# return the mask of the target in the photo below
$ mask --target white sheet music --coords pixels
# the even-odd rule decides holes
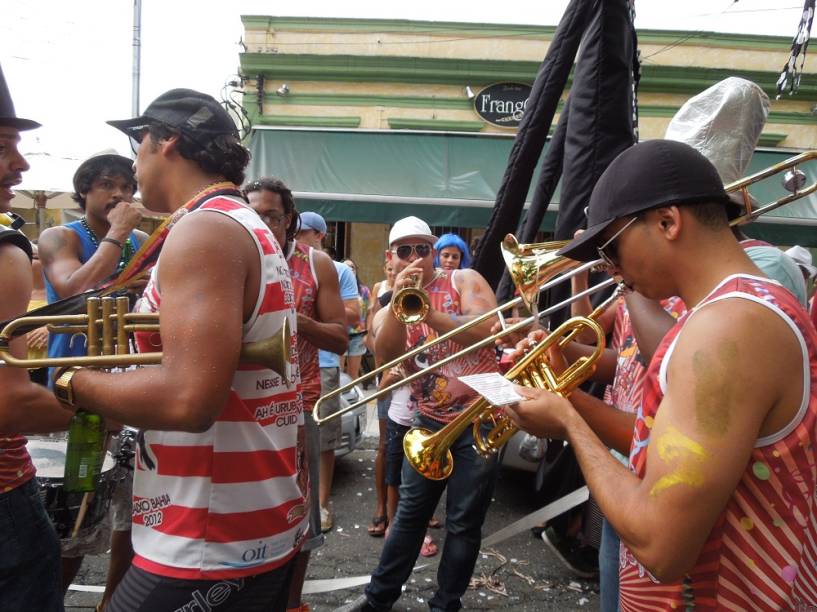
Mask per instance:
[[[497,372],[468,375],[459,377],[460,381],[472,388],[485,398],[488,402],[495,406],[501,406],[517,402],[524,399],[515,391],[513,383]]]

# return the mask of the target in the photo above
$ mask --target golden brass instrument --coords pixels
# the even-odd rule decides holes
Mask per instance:
[[[424,344],[419,346],[323,396],[317,401],[312,413],[313,418],[318,425],[355,409],[423,376],[434,370],[462,357],[476,349],[495,344],[496,340],[517,331],[525,329],[538,320],[561,309],[578,299],[615,284],[614,279],[607,279],[599,284],[547,309],[539,314],[528,317],[445,358],[379,391],[324,417],[320,417],[319,407],[326,401],[348,391],[355,386],[401,364],[433,346],[446,341],[466,330],[494,317],[500,312],[525,304],[522,297],[515,298]],[[552,278],[539,287],[539,291],[544,291],[564,280],[598,265],[602,260],[582,264],[573,260],[566,260],[573,269],[554,279]],[[548,268],[555,265],[559,268],[556,272],[564,272],[563,258],[554,259],[547,257],[539,274],[541,279],[546,279],[556,274],[548,274]],[[529,254],[530,257],[542,256]],[[524,250],[525,245],[518,245]]]
[[[514,235],[508,233],[501,243],[500,249],[511,278],[529,312],[533,313],[537,311],[540,288],[543,283],[557,275],[569,271],[577,266],[577,262],[562,256],[557,255],[558,250],[567,245],[568,241],[553,241],[537,243],[519,244]]]
[[[408,286],[401,289],[394,294],[391,301],[391,309],[398,321],[405,325],[416,324],[422,322],[427,315],[430,309],[430,302],[428,296],[421,288],[422,278],[420,274],[411,275],[412,286]]]
[[[753,221],[765,214],[817,191],[817,181],[806,186],[806,176],[797,166],[811,160],[817,159],[817,151],[807,151],[725,186],[726,193],[739,193],[744,210],[743,214],[730,222],[732,226],[745,224]],[[784,173],[783,187],[790,193],[757,208],[753,208],[748,190],[750,186],[767,178]]]
[[[128,297],[91,297],[86,300],[86,314],[29,317],[23,316],[8,323],[0,332],[0,357],[8,366],[32,369],[48,367],[80,366],[84,367],[107,368],[155,364],[161,363],[162,352],[138,353],[129,353],[129,335],[135,332],[159,332],[159,313],[130,313]],[[29,359],[20,359],[10,353],[9,345],[17,329],[38,327],[47,325],[49,333],[81,334],[86,336],[87,356],[81,356]],[[289,322],[285,319],[280,329],[267,340],[243,344],[240,358],[242,362],[258,364],[273,370],[289,385],[290,335]]]
[[[617,291],[586,317],[575,317],[568,320],[548,335],[509,370],[504,377],[522,386],[535,387],[566,397],[594,373],[597,361],[602,355],[605,348],[605,334],[595,319],[619,296]],[[449,476],[453,468],[453,460],[450,448],[470,424],[473,431],[474,449],[481,455],[487,458],[494,454],[519,430],[508,416],[500,413],[485,398],[478,398],[452,421],[436,432],[432,432],[424,428],[414,427],[407,432],[403,442],[404,452],[409,463],[418,473],[431,480],[442,480]],[[563,348],[585,329],[590,329],[596,336],[595,348],[590,355],[582,356],[571,364],[560,374],[556,374],[547,359],[547,351],[554,346]],[[491,426],[487,433],[482,432],[482,425]]]

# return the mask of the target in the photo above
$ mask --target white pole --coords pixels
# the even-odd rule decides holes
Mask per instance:
[[[140,98],[140,69],[141,47],[141,0],[134,0],[133,23],[133,40],[132,44],[133,48],[132,71],[132,115],[135,117],[139,116]]]

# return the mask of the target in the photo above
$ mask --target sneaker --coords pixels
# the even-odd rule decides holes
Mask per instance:
[[[587,579],[593,578],[598,575],[598,552],[592,547],[580,544],[577,540],[567,537],[562,537],[551,527],[547,527],[541,535],[543,541],[549,549],[553,552],[566,568],[573,572],[576,576]]]
[[[332,612],[375,612],[375,609],[370,606],[365,595],[360,595],[354,601],[337,608]]]
[[[327,508],[321,507],[320,510],[321,532],[325,533],[332,530],[333,526],[333,515],[331,511]]]

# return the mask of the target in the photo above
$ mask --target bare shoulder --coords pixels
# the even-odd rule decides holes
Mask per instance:
[[[177,223],[169,234],[163,247],[163,261],[170,259],[169,255],[176,254],[183,256],[188,265],[192,262],[206,261],[211,262],[228,261],[236,256],[254,254],[256,250],[253,239],[245,228],[234,219],[219,213],[202,212],[186,215]]]
[[[59,255],[72,252],[76,252],[79,244],[79,237],[75,232],[63,226],[58,226],[45,229],[42,233],[37,241],[39,256],[45,265]]]
[[[376,336],[386,317],[388,318],[390,309],[389,307],[381,308],[376,312],[372,321],[372,332],[376,338]]]
[[[31,263],[26,253],[19,247],[8,243],[0,244],[0,267],[3,271],[3,297],[0,301],[0,320],[5,320],[25,312],[31,295],[32,283]]]
[[[339,287],[338,276],[331,258],[325,252],[315,249],[312,250],[313,258],[313,263],[320,287],[325,287],[328,285],[332,287]]]

